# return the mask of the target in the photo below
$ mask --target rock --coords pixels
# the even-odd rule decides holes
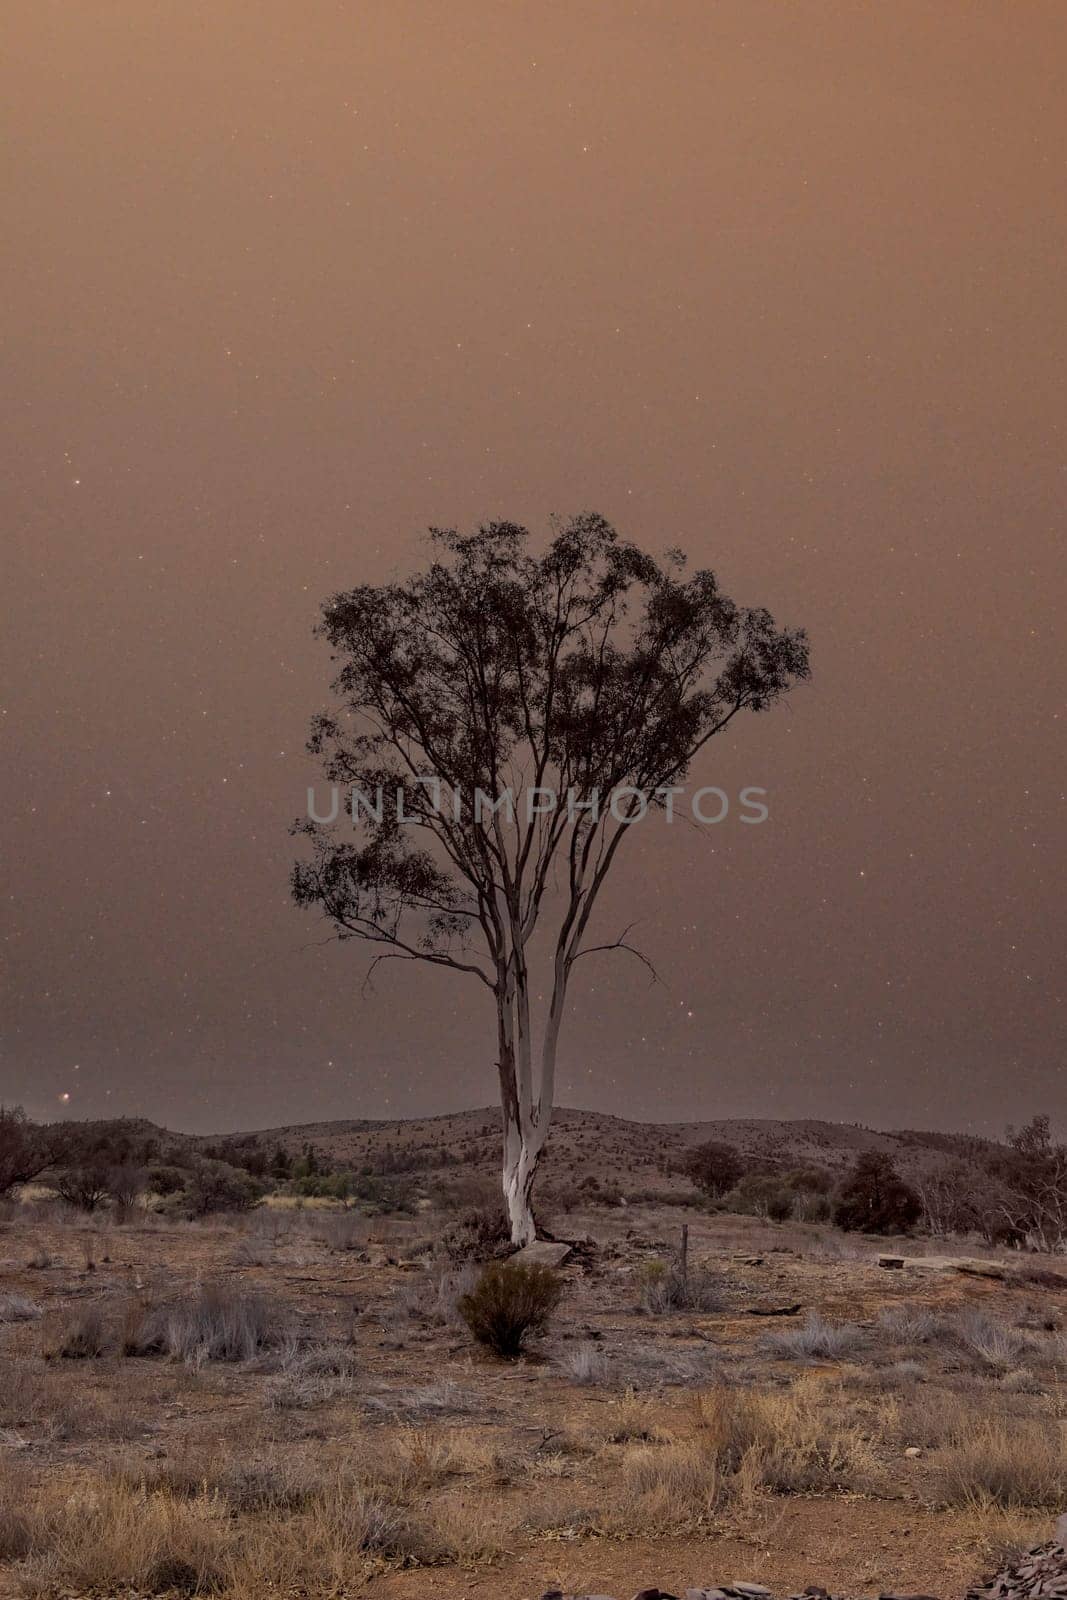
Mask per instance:
[[[730,1587],[738,1594],[749,1597],[753,1597],[753,1600],[769,1600],[772,1591],[762,1585],[742,1582],[734,1582]]]
[[[1008,1275],[1006,1269],[997,1263],[976,1258],[961,1258],[938,1255],[912,1257],[885,1254],[878,1256],[878,1264],[882,1267],[924,1272],[957,1273],[1003,1281]]]
[[[802,1308],[800,1303],[786,1305],[774,1306],[755,1306],[746,1308],[748,1314],[756,1316],[793,1316],[798,1314]]]
[[[910,1459],[916,1459],[920,1457],[922,1453],[921,1447],[911,1446],[904,1449],[904,1457]]]
[[[568,1243],[560,1241],[535,1240],[522,1248],[509,1258],[509,1262],[514,1265],[525,1266],[537,1265],[556,1268],[563,1264],[572,1253],[572,1246]]]

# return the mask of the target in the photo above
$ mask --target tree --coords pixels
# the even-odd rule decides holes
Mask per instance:
[[[890,1155],[885,1151],[867,1150],[858,1156],[852,1171],[841,1187],[834,1211],[834,1222],[843,1229],[873,1233],[907,1232],[918,1220],[922,1212],[922,1201],[915,1189],[900,1176]]]
[[[1051,1252],[1061,1251],[1067,1243],[1067,1144],[1054,1142],[1048,1115],[1038,1115],[1020,1129],[1008,1129],[1008,1151],[994,1160],[994,1175],[1001,1184],[999,1203],[1006,1231],[1011,1237],[1027,1240],[1034,1249]]]
[[[81,1210],[93,1213],[109,1196],[112,1169],[103,1158],[91,1156],[58,1170],[53,1182],[56,1193],[67,1203]]]
[[[653,808],[667,814],[695,756],[743,710],[764,711],[809,671],[803,632],[778,628],[766,610],[740,608],[723,593],[709,570],[687,575],[677,552],[659,564],[591,513],[558,525],[544,554],[533,555],[525,529],[496,522],[469,536],[433,529],[433,559],[407,582],[358,587],[327,600],[320,630],[333,647],[339,710],[315,718],[310,745],[332,785],[346,788],[344,813],[295,823],[312,852],[292,870],[296,902],[320,910],[337,936],[379,946],[366,977],[385,959],[426,962],[462,973],[489,990],[495,1010],[498,1072],[503,1121],[503,1186],[514,1242],[533,1239],[532,1187],[551,1118],[557,1048],[571,974],[577,960],[596,951],[624,950],[644,960],[623,932],[605,943],[586,940],[594,905],[631,825]],[[545,982],[534,975],[534,934],[549,927]]]
[[[0,1104],[0,1197],[9,1195],[14,1189],[35,1179],[51,1165],[60,1153],[61,1141],[53,1131],[41,1128],[30,1123],[21,1107],[6,1107]]]
[[[733,1187],[744,1173],[744,1164],[736,1148],[728,1143],[713,1140],[704,1142],[688,1152],[683,1162],[684,1170],[698,1188],[712,1198],[717,1198]]]

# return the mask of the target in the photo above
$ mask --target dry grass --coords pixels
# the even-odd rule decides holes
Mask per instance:
[[[782,1359],[797,1360],[826,1359],[839,1359],[856,1351],[863,1342],[863,1330],[851,1324],[832,1324],[824,1320],[817,1312],[812,1312],[802,1327],[771,1332],[765,1336],[764,1346],[768,1353]]]
[[[658,1449],[647,1444],[633,1448],[623,1460],[617,1494],[602,1516],[607,1531],[658,1535],[693,1528],[707,1522],[726,1499],[727,1488],[722,1479],[713,1451],[702,1442],[685,1440]]]
[[[250,1599],[268,1592],[310,1591],[328,1596],[363,1583],[377,1561],[428,1564],[465,1555],[487,1559],[500,1545],[490,1536],[488,1516],[469,1516],[462,1536],[444,1532],[432,1517],[421,1517],[403,1502],[417,1488],[417,1473],[406,1477],[402,1493],[364,1482],[362,1471],[346,1463],[318,1476],[276,1461],[252,1464],[183,1461],[140,1478],[121,1473],[75,1489],[55,1483],[40,1489],[17,1530],[21,1590],[31,1600],[54,1600],[72,1593],[217,1594]]]
[[[801,1377],[787,1390],[709,1390],[696,1398],[697,1428],[721,1471],[735,1476],[737,1493],[749,1494],[759,1487],[779,1494],[868,1488],[876,1469],[862,1417],[853,1416],[841,1386],[826,1384],[816,1376]]]
[[[602,1349],[590,1342],[584,1342],[565,1349],[559,1359],[559,1367],[572,1383],[582,1386],[594,1386],[606,1383],[610,1378],[610,1365]]]
[[[1060,1509],[1067,1501],[1067,1444],[1061,1424],[1033,1419],[1002,1420],[971,1415],[944,1449],[938,1472],[939,1491],[947,1504],[972,1508],[993,1507],[1011,1511],[1026,1508]]]
[[[721,1277],[704,1266],[695,1265],[683,1271],[678,1263],[655,1258],[641,1264],[637,1272],[640,1308],[651,1315],[686,1311],[702,1313],[711,1313],[722,1309],[724,1303]]]
[[[65,1495],[41,1496],[32,1515],[33,1553],[20,1574],[23,1593],[32,1598],[106,1592],[128,1587],[151,1596],[173,1590],[185,1593],[213,1593],[223,1587],[234,1538],[228,1525],[169,1495],[144,1495],[115,1480],[105,1480]]]
[[[1067,1503],[1067,1489],[1054,1454],[1064,1417],[1062,1307],[1027,1290],[922,1280],[921,1290],[843,1257],[828,1267],[770,1245],[813,1235],[736,1223],[737,1242],[749,1256],[759,1237],[766,1260],[716,1258],[715,1288],[727,1310],[653,1321],[633,1308],[635,1274],[654,1252],[669,1261],[662,1216],[595,1214],[618,1248],[565,1273],[559,1332],[540,1355],[507,1367],[484,1358],[457,1317],[457,1301],[476,1276],[427,1253],[433,1222],[385,1222],[310,1208],[262,1218],[134,1221],[92,1251],[97,1270],[85,1277],[78,1253],[83,1234],[66,1217],[12,1243],[11,1309],[0,1297],[0,1432],[30,1469],[0,1482],[0,1589],[19,1585],[30,1600],[87,1593],[213,1592],[230,1600],[304,1592],[340,1599],[389,1566],[504,1562],[513,1548],[524,1562],[502,1581],[503,1592],[525,1592],[531,1557],[551,1569],[558,1551],[592,1535],[639,1541],[719,1531],[745,1540],[799,1520],[825,1540],[788,1575],[798,1588],[813,1577],[861,1578],[832,1557],[830,1527],[853,1530],[875,1515],[869,1494],[908,1497],[932,1567],[908,1573],[947,1594],[965,1586],[943,1576],[970,1544],[978,1564],[1044,1530],[1040,1516]],[[821,1315],[768,1346],[765,1324],[743,1314],[757,1295],[816,1306]],[[697,1217],[692,1224],[701,1260],[735,1224]],[[35,1278],[23,1266],[35,1243],[62,1258],[63,1268]],[[441,1571],[424,1588],[455,1600],[471,1578]],[[19,1314],[17,1290],[48,1308],[42,1320]],[[221,1264],[239,1261],[242,1272],[214,1288]],[[883,1294],[906,1302],[878,1317]],[[163,1360],[123,1358],[123,1348]]]
[[[129,1356],[161,1355],[198,1367],[207,1361],[244,1362],[252,1360],[270,1345],[278,1344],[286,1335],[286,1320],[278,1307],[262,1296],[226,1286],[208,1284],[191,1299],[171,1306],[134,1308],[127,1317],[122,1340],[123,1353]]]
[[[0,1324],[25,1322],[35,1320],[41,1316],[41,1310],[35,1303],[25,1296],[14,1293],[0,1294]]]
[[[81,1307],[77,1307],[49,1319],[43,1334],[41,1349],[45,1359],[95,1359],[107,1354],[114,1344],[114,1335],[101,1307],[95,1303]]]

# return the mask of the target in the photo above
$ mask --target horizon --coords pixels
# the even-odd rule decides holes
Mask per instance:
[[[159,1131],[189,1138],[229,1139],[289,1132],[296,1134],[317,1128],[326,1129],[348,1125],[363,1128],[383,1128],[423,1122],[444,1122],[459,1118],[481,1116],[498,1123],[501,1108],[489,1103],[430,1115],[316,1118],[306,1121],[238,1127],[195,1129],[167,1125],[147,1116],[130,1113],[101,1117],[56,1116],[38,1120],[45,1126],[73,1123],[118,1122],[144,1123]],[[617,1112],[556,1102],[555,1117],[565,1114],[602,1118],[631,1125],[670,1129],[736,1125],[799,1127],[805,1125],[844,1128],[891,1137],[906,1135],[941,1135],[1003,1144],[1015,1124],[1006,1124],[1000,1135],[984,1135],[967,1128],[941,1129],[910,1126],[884,1127],[853,1120],[811,1116],[790,1118],[750,1116],[710,1117],[665,1120],[631,1117]],[[1055,1137],[1060,1131],[1053,1117],[1050,1128]]]

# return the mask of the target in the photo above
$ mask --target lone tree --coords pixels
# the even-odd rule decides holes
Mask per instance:
[[[741,608],[723,594],[710,570],[686,575],[679,552],[658,563],[593,513],[557,525],[545,553],[533,554],[525,528],[496,522],[469,536],[434,529],[429,567],[403,583],[359,587],[327,600],[320,629],[335,653],[338,712],[315,718],[309,749],[320,757],[335,795],[328,819],[294,823],[311,850],[292,870],[295,901],[319,908],[338,936],[381,946],[367,974],[384,959],[418,960],[455,969],[486,985],[495,1003],[503,1137],[503,1189],[515,1244],[536,1237],[530,1195],[551,1119],[557,1046],[573,964],[593,950],[634,950],[625,931],[607,944],[586,942],[596,900],[631,825],[655,806],[667,811],[696,754],[741,711],[764,711],[809,671],[806,638],[801,630],[778,628],[767,610]],[[534,934],[549,935],[547,982],[532,974]]]
[[[736,1147],[724,1142],[711,1140],[698,1145],[687,1153],[683,1163],[683,1169],[697,1187],[712,1198],[720,1197],[733,1187],[744,1173],[744,1163]]]

